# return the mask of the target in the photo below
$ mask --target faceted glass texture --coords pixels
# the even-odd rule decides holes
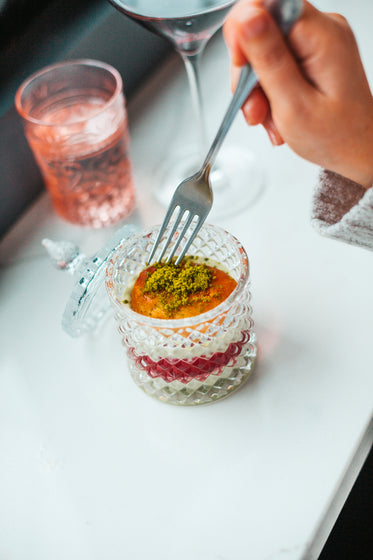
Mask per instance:
[[[236,289],[219,305],[210,311],[193,317],[175,320],[155,319],[138,314],[123,302],[129,285],[133,284],[139,273],[145,268],[158,228],[144,234],[134,235],[120,246],[111,258],[106,275],[106,285],[122,339],[127,351],[130,372],[134,380],[146,393],[167,403],[183,405],[192,405],[208,403],[226,396],[240,387],[248,378],[253,368],[256,356],[255,335],[253,329],[248,258],[243,247],[237,239],[219,227],[206,224],[200,231],[189,251],[190,255],[215,261],[237,281]]]

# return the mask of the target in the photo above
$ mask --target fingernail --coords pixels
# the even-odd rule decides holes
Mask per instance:
[[[264,124],[264,127],[273,146],[278,146],[283,144],[284,142],[282,137],[274,123],[271,116],[270,118],[269,116]]]
[[[282,138],[279,134],[279,133],[272,130],[270,129],[272,128],[267,128],[267,133],[272,145],[276,147],[282,145],[284,142]]]
[[[277,146],[278,144],[277,138],[275,134],[270,130],[267,130],[267,133],[270,141],[273,146]]]

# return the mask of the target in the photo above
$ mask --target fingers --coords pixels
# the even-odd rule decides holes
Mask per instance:
[[[230,52],[233,66],[242,66],[247,63],[247,58],[241,47],[241,42],[236,32],[237,27],[236,23],[241,20],[245,20],[244,1],[237,2],[231,10],[228,18],[223,27],[223,35]],[[258,8],[263,10],[262,5],[262,0],[250,0],[248,9],[253,9]],[[255,27],[255,22],[249,23]],[[251,18],[245,17],[248,21]]]
[[[306,79],[318,92],[328,95],[332,91],[338,91],[342,81],[350,79],[351,72],[355,73],[358,63],[358,50],[353,33],[346,19],[340,14],[322,12],[305,0],[304,10],[301,18],[292,29],[289,35],[289,42]],[[352,68],[347,66],[350,60]],[[339,64],[342,59],[345,64]]]
[[[268,115],[270,111],[269,104],[267,99],[264,93],[260,87],[255,87],[248,99],[243,106],[242,110],[244,117],[248,124],[255,126],[264,122]]]
[[[266,118],[262,124],[267,133],[270,140],[273,146],[279,146],[284,144],[285,143],[274,122],[272,117],[270,113],[269,112]]]
[[[307,83],[302,74],[295,59],[279,29],[271,16],[264,8],[261,0],[243,0],[236,4],[231,11],[224,27],[224,36],[231,53],[233,65],[241,65],[248,61],[252,64],[261,85],[269,101],[280,99],[290,100],[295,94],[299,98],[300,91],[307,87]]]

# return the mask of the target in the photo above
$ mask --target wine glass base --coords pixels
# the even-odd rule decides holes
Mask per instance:
[[[210,174],[210,179],[213,191],[214,199],[213,206],[209,216],[210,220],[227,217],[243,211],[254,204],[261,193],[264,186],[264,172],[252,152],[237,146],[227,146],[222,149]],[[185,179],[200,169],[201,163],[201,157],[194,151],[185,150],[172,154],[172,160],[166,160],[156,173],[154,178],[156,186],[154,190],[154,195],[156,199],[162,206],[167,207],[177,186]]]
[[[154,177],[154,185],[153,194],[157,201],[164,207],[168,207],[175,190],[181,181],[197,172],[202,163],[202,159],[197,152],[189,149],[172,152],[171,156],[164,161],[155,172]]]

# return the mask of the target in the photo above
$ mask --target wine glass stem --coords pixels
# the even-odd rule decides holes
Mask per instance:
[[[185,65],[188,78],[191,95],[197,124],[200,148],[201,155],[205,153],[207,145],[207,137],[203,109],[200,79],[199,66],[200,56],[203,50],[199,50],[198,52],[191,54],[184,52],[180,53]]]

